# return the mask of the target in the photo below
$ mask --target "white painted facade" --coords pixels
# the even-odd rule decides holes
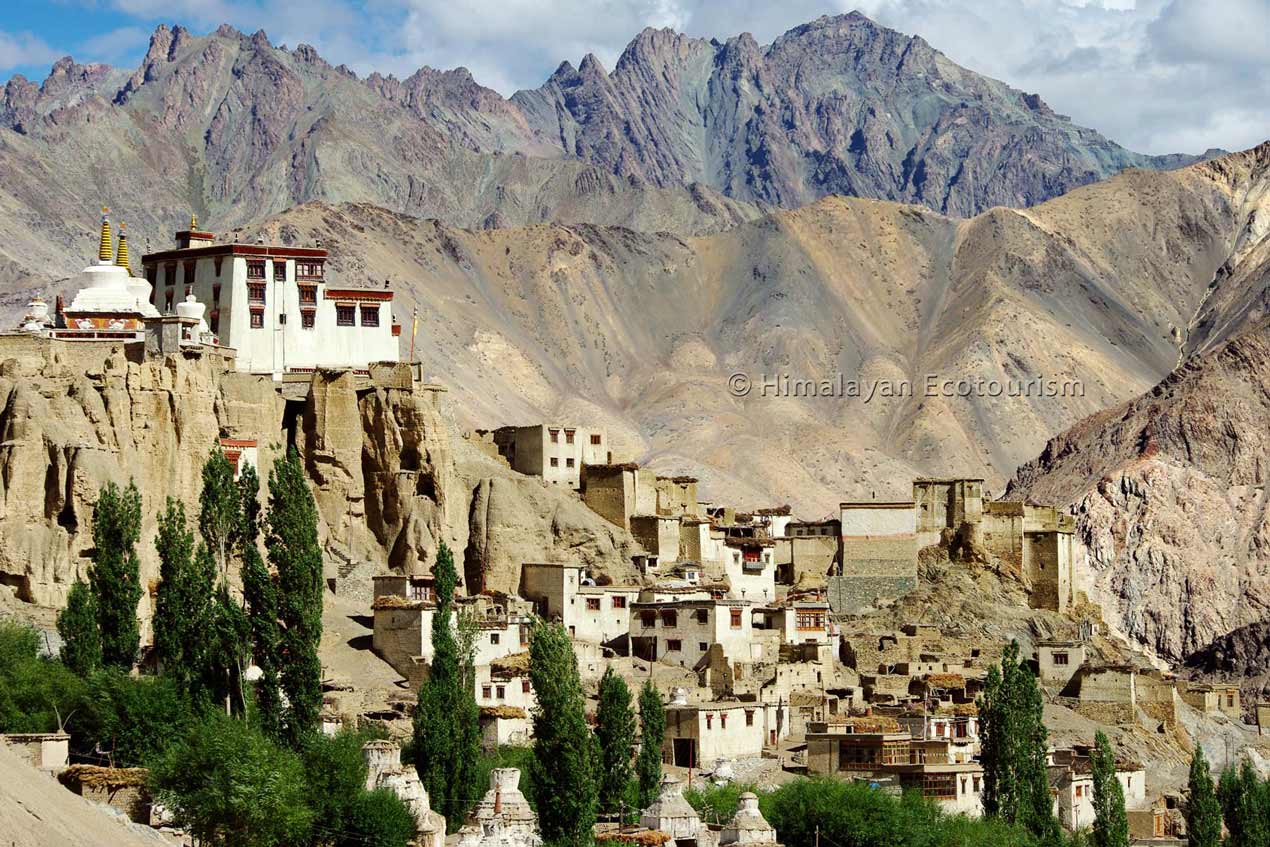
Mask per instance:
[[[711,768],[719,762],[762,756],[766,726],[763,704],[729,701],[697,704],[669,704],[666,709],[666,731],[664,753],[672,764]]]
[[[400,360],[392,310],[393,292],[386,288],[362,288],[331,285],[325,277],[326,251],[320,249],[213,243],[211,233],[178,232],[178,248],[142,257],[147,279],[154,289],[150,300],[160,311],[169,312],[190,293],[207,308],[206,319],[219,344],[236,349],[237,370],[281,377],[284,373],[319,368],[365,368],[373,362]]]
[[[750,545],[729,543],[725,548],[724,570],[730,586],[730,597],[758,603],[775,601],[775,573],[774,546],[761,544]]]
[[[844,538],[883,538],[892,536],[901,538],[912,537],[916,531],[916,510],[913,502],[879,502],[866,501],[840,504],[840,521],[841,533]]]
[[[748,662],[762,660],[762,645],[754,640],[751,603],[744,601],[701,601],[649,602],[640,601],[633,606],[630,623],[631,653],[647,659],[651,658],[690,668],[696,668],[714,644],[718,643],[729,662]]]

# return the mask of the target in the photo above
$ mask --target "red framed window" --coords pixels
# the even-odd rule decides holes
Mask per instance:
[[[286,265],[285,261],[274,260],[273,263],[273,277],[275,281],[286,281]]]
[[[590,434],[590,445],[599,445],[603,442],[600,434]]]
[[[361,325],[364,327],[378,327],[380,324],[379,317],[380,309],[378,305],[363,305],[360,307],[361,315]]]
[[[301,310],[301,329],[313,329],[315,325],[315,311],[311,310]]]
[[[738,609],[730,609],[730,625],[732,629],[738,629],[742,628],[742,610]]]
[[[183,274],[184,284],[188,286],[194,284],[196,269],[196,263],[191,261],[183,263]]]
[[[265,265],[264,261],[248,261],[246,266],[247,268],[247,279],[265,280]]]
[[[682,645],[681,640],[675,639],[671,639],[667,641],[667,652],[674,652],[681,651]]]
[[[586,598],[586,607],[588,611],[600,611],[600,598],[595,597],[593,598]]]
[[[266,286],[262,283],[250,284],[247,286],[248,290],[248,303],[264,304],[266,297]]]
[[[356,310],[354,306],[350,305],[337,305],[336,310],[337,326],[347,327],[355,325],[356,319]]]
[[[316,304],[317,300],[317,286],[313,285],[298,285],[299,293],[299,302],[302,304]]]
[[[252,310],[250,313],[250,328],[264,328],[264,314],[262,310]]]
[[[296,275],[297,279],[321,279],[323,276],[323,264],[320,262],[296,262]]]
[[[627,607],[627,597],[618,595],[612,597],[612,608],[617,609],[623,609]]]

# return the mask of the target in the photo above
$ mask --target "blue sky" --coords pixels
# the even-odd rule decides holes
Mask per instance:
[[[248,33],[263,28],[275,44],[311,43],[333,64],[345,63],[363,75],[373,70],[405,76],[420,66],[469,68],[478,81],[505,94],[540,84],[563,59],[576,63],[591,51],[610,69],[627,42],[644,26],[669,27],[696,36],[725,38],[747,30],[764,44],[790,28],[824,14],[837,14],[856,8],[885,25],[922,37],[959,63],[1040,95],[1055,109],[1143,153],[1198,152],[1213,146],[1240,150],[1270,137],[1270,0],[377,0],[7,0],[0,15],[0,81],[19,72],[38,82],[60,55],[133,68],[144,54],[150,33],[158,23],[180,23],[200,35],[226,22]]]

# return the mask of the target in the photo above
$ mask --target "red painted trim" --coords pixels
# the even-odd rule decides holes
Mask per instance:
[[[235,244],[219,244],[192,248],[163,251],[142,256],[143,263],[180,259],[222,256],[247,256],[263,258],[305,259],[327,259],[328,251],[318,248],[294,248],[279,246]]]
[[[325,289],[325,299],[342,299],[365,300],[384,302],[392,301],[394,297],[394,292],[370,289],[333,288],[329,286]]]
[[[251,439],[221,438],[220,443],[221,447],[234,448],[252,448],[257,447],[257,440]]]

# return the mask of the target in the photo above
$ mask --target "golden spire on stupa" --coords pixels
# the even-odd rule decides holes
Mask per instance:
[[[109,209],[108,207],[103,206],[101,210],[101,217],[99,247],[99,251],[98,258],[99,262],[110,263],[113,257],[112,242],[110,224],[108,219]]]
[[[126,224],[121,222],[119,228],[119,233],[118,250],[115,259],[115,264],[126,269],[131,273],[130,269],[126,231]]]
[[[196,213],[191,212],[191,216],[189,229],[196,232],[198,225]]]

